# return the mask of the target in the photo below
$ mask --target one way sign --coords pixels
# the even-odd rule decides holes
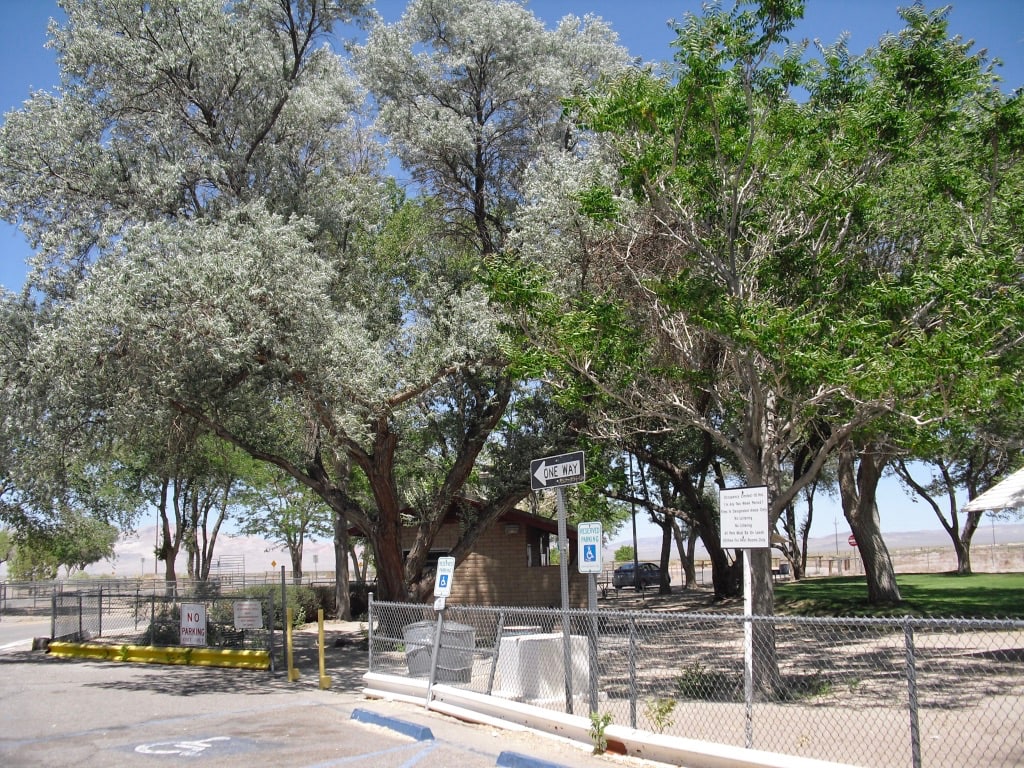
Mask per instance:
[[[542,490],[553,487],[579,484],[585,482],[584,452],[578,451],[565,454],[532,460],[530,469],[532,490]]]

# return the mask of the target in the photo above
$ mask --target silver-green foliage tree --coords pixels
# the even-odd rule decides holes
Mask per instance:
[[[520,433],[506,417],[510,403],[522,415],[544,407],[506,375],[499,317],[478,285],[478,254],[492,247],[482,235],[477,248],[441,236],[464,222],[438,188],[440,203],[409,204],[381,174],[381,154],[361,113],[362,94],[340,58],[322,45],[335,24],[357,16],[365,4],[258,1],[227,5],[215,2],[78,2],[68,9],[68,24],[53,33],[65,80],[59,94],[35,94],[0,130],[0,215],[20,221],[39,252],[31,282],[46,295],[47,317],[33,329],[25,352],[29,372],[68,418],[55,421],[51,434],[85,434],[83,452],[105,444],[100,435],[135,435],[139,424],[165,425],[180,418],[287,472],[334,509],[338,531],[354,523],[371,541],[382,595],[400,600],[426,590],[421,568],[444,518],[454,510],[464,518],[453,554],[463,558],[485,526],[529,492],[521,462],[525,442],[541,442],[540,432]],[[550,62],[555,39],[530,26],[534,47],[504,51],[517,37],[466,34],[463,44],[513,69],[531,67],[529,53]],[[562,92],[546,88],[548,122],[527,128],[538,112],[526,114],[522,134],[553,142]],[[529,161],[510,156],[475,167],[474,185],[505,184],[509,164]],[[480,199],[487,220],[508,218],[513,192]],[[503,110],[506,115],[531,100],[533,83],[524,79]],[[417,536],[408,558],[402,550],[402,528],[411,519]],[[435,12],[455,22],[466,4],[438,3]],[[457,505],[471,483],[484,505]],[[479,104],[465,102],[457,110],[470,122],[478,118]],[[475,3],[504,12],[507,3]],[[500,151],[528,151],[517,143]]]

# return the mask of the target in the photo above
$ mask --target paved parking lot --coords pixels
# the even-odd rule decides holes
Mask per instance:
[[[151,766],[177,764],[183,759],[202,766],[302,766],[405,767],[562,766],[566,768],[656,765],[648,762],[611,755],[592,756],[589,747],[525,731],[509,731],[464,723],[411,704],[364,699],[360,692],[366,654],[358,646],[332,647],[328,669],[333,681],[331,690],[319,690],[315,651],[308,636],[299,638],[297,657],[302,676],[297,683],[288,682],[286,674],[227,669],[97,662],[55,658],[43,653],[11,647],[0,653],[0,764],[8,768],[80,765]],[[365,723],[367,712],[382,721]],[[401,732],[411,724],[413,736]]]

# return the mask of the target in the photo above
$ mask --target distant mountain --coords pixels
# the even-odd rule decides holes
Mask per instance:
[[[224,567],[233,570],[242,566],[247,573],[277,572],[283,564],[290,573],[291,565],[286,549],[273,542],[250,536],[229,536],[221,533],[216,542],[215,557],[223,560]],[[164,573],[163,563],[157,563],[153,555],[156,538],[155,526],[149,526],[122,540],[115,548],[115,558],[110,561],[105,560],[88,567],[86,573],[95,576],[118,576],[135,577],[144,574]],[[884,540],[891,551],[927,548],[951,548],[951,541],[943,530],[882,533]],[[329,579],[334,569],[333,541],[314,541],[304,545],[303,569],[306,574],[316,571]],[[984,525],[975,535],[974,544],[978,546],[1024,543],[1024,523]],[[808,554],[833,555],[838,551],[841,556],[853,552],[844,535],[812,538],[808,544]],[[643,560],[657,560],[660,556],[660,536],[646,536],[638,540],[638,557]],[[631,537],[620,535],[605,547],[605,560],[609,563],[618,547],[632,545]],[[185,575],[187,565],[182,552],[176,564],[179,577]],[[708,555],[698,542],[696,558],[703,559]],[[7,579],[5,563],[0,568],[0,580]],[[673,560],[677,556],[673,546]]]
[[[904,532],[886,532],[882,534],[888,548],[893,551],[920,548],[952,547],[952,541],[942,529]],[[1024,523],[982,526],[974,535],[973,544],[980,545],[999,544],[1024,543]],[[838,551],[842,556],[854,549],[848,544],[847,535],[811,538],[808,542],[808,554],[834,555]],[[661,541],[660,535],[638,538],[637,549],[638,557],[643,560],[656,560],[660,557]],[[628,536],[618,536],[615,541],[608,544],[604,550],[607,559],[621,546],[632,546],[632,539]],[[707,553],[698,541],[697,559],[707,558]],[[673,558],[677,555],[673,546]]]
[[[291,573],[290,558],[285,548],[273,542],[250,536],[233,536],[220,533],[215,544],[214,561],[221,560],[223,569],[234,571],[243,566],[246,573],[276,572],[283,565]],[[115,557],[111,560],[103,560],[86,568],[85,573],[94,576],[138,577],[142,573],[148,576],[165,573],[164,564],[155,560],[156,527],[148,526],[121,540],[115,547]],[[334,550],[332,541],[306,542],[303,550],[303,571],[310,575],[314,570],[327,576],[334,571]],[[186,556],[183,550],[176,560],[177,575],[181,577],[187,574]],[[0,566],[0,580],[6,579],[6,564]]]

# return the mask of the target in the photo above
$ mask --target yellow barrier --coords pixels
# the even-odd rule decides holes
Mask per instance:
[[[57,641],[49,643],[49,653],[56,656],[86,658],[109,661],[236,668],[266,670],[270,668],[270,656],[268,651],[173,646],[165,647],[129,645],[116,646],[93,643],[77,643]]]
[[[319,662],[319,688],[322,690],[330,689],[332,682],[332,678],[325,673],[325,653],[324,644],[325,640],[324,633],[324,612],[322,608],[318,610],[318,640]]]

